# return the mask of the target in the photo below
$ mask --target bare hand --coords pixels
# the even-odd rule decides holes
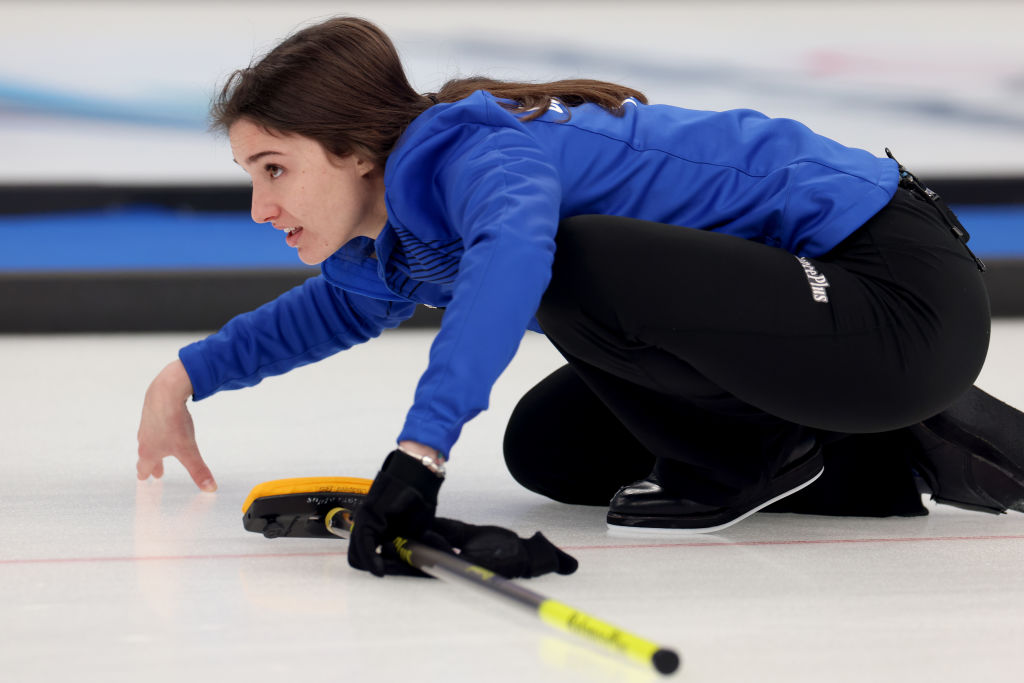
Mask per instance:
[[[193,422],[185,403],[192,392],[191,382],[181,362],[177,360],[167,366],[153,381],[146,392],[138,435],[138,454],[137,471],[139,480],[163,477],[163,457],[175,456],[186,469],[197,486],[204,491],[215,491],[217,486],[212,474],[200,454],[196,440]]]

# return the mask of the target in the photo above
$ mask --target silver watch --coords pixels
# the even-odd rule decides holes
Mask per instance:
[[[399,451],[415,459],[440,478],[444,478],[446,474],[445,460],[440,454],[436,457],[429,455],[417,455],[398,447]]]

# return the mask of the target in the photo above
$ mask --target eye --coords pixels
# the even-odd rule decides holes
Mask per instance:
[[[284,170],[282,167],[272,164],[268,164],[264,167],[269,176],[273,179],[280,177]]]

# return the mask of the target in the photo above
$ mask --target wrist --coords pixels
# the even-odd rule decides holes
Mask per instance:
[[[397,443],[399,449],[411,455],[418,456],[428,455],[435,458],[439,458],[442,460],[446,460],[445,456],[435,448],[416,441],[408,440],[402,440]]]
[[[374,482],[373,488],[378,487],[378,480],[388,486],[399,483],[403,486],[411,488],[418,492],[429,505],[436,507],[437,493],[444,481],[444,477],[438,475],[426,466],[418,459],[396,449],[390,453],[383,463],[381,470]]]
[[[408,441],[403,441],[398,444],[397,452],[405,455],[416,461],[431,472],[436,476],[443,479],[446,473],[446,459],[442,453],[432,448],[416,442]]]
[[[151,388],[168,397],[185,402],[193,395],[193,389],[191,380],[180,360],[175,360],[166,366],[157,376],[152,383]]]

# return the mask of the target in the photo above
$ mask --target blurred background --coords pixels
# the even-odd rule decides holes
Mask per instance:
[[[662,1],[529,0],[487,4],[469,0],[341,2],[188,1],[76,2],[6,0],[0,8],[0,332],[209,330],[319,272],[302,265],[276,232],[249,219],[248,178],[232,161],[226,139],[207,132],[207,103],[228,74],[268,50],[299,27],[336,14],[360,15],[379,24],[394,38],[415,87],[429,92],[449,78],[478,74],[523,81],[584,77],[622,82],[644,91],[651,101],[702,109],[753,108],[773,116],[792,117],[843,143],[883,155],[885,147],[953,204],[973,236],[971,247],[990,263],[989,283],[996,315],[1024,315],[1024,47],[1020,38],[1024,6],[1019,0],[937,1]],[[424,313],[413,324],[436,324],[436,319]]]

